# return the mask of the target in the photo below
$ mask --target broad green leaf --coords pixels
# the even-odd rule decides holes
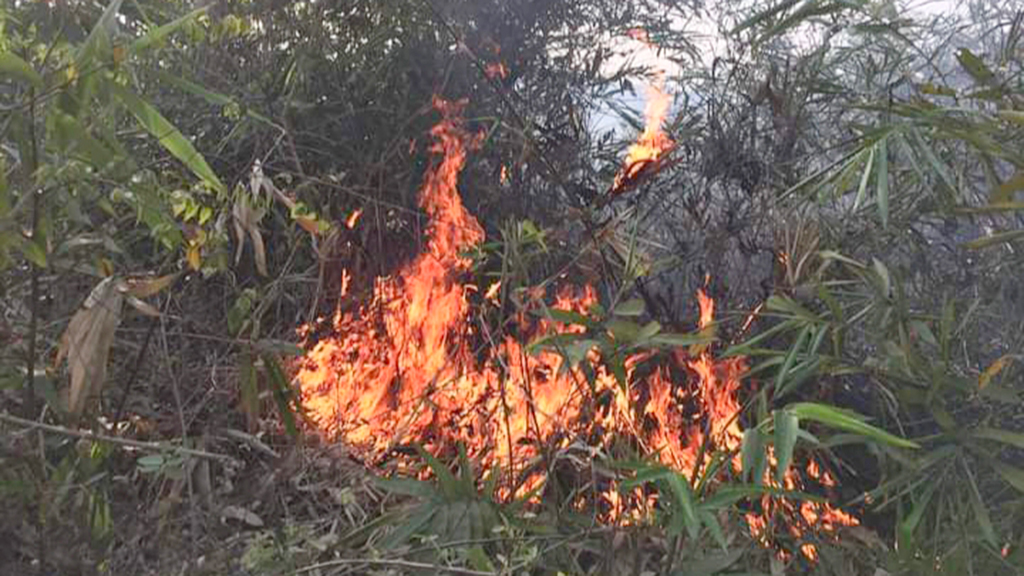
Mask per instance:
[[[186,14],[168,23],[149,30],[146,34],[132,42],[130,49],[132,53],[137,54],[160,42],[186,24],[207,11],[207,7],[204,6]]]
[[[742,476],[744,481],[752,481],[759,486],[763,483],[763,477],[764,469],[767,463],[766,454],[762,433],[755,427],[744,431],[741,447],[741,458]]]
[[[640,316],[644,311],[644,302],[640,299],[632,299],[619,304],[619,305],[614,308],[613,313],[614,315],[631,317]]]
[[[682,514],[684,524],[691,538],[695,539],[699,536],[700,522],[694,505],[693,496],[690,487],[682,475],[672,470],[668,470],[665,477],[670,487],[671,492],[675,496],[674,501],[680,509]]]
[[[570,324],[590,326],[594,323],[588,318],[582,314],[571,310],[565,310],[553,308],[548,308],[537,314],[542,315],[549,315],[552,320],[566,324]]]
[[[631,343],[637,340],[641,330],[640,326],[634,322],[622,319],[615,318],[608,321],[605,325],[608,330],[616,341],[622,343]]]
[[[774,433],[775,455],[777,460],[776,479],[779,484],[783,485],[785,474],[791,462],[799,428],[799,417],[793,412],[786,409],[774,411]]]
[[[26,62],[16,55],[10,52],[2,52],[0,55],[0,77],[13,77],[23,80],[27,82],[37,89],[41,89],[43,85],[42,77]]]
[[[207,163],[203,157],[183,135],[153,107],[131,91],[114,83],[110,83],[110,87],[113,92],[136,118],[142,127],[159,140],[166,150],[182,162],[195,174],[217,192],[223,192],[225,187]]]
[[[849,411],[830,406],[814,403],[797,403],[789,405],[786,409],[802,420],[810,420],[849,432],[855,433],[888,445],[904,448],[921,448],[917,443],[893,435],[885,431],[864,422],[863,417]]]
[[[888,162],[887,139],[882,139],[878,144],[877,181],[877,202],[883,229],[888,227],[889,213],[889,183]]]
[[[999,232],[977,239],[964,243],[963,246],[969,249],[982,249],[1016,240],[1020,238],[1024,238],[1024,229]]]

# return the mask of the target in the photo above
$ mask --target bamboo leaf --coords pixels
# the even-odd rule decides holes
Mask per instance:
[[[1014,432],[996,428],[987,427],[983,427],[973,432],[973,437],[992,440],[1024,450],[1024,433]]]
[[[137,54],[161,42],[184,25],[201,15],[207,12],[207,7],[204,6],[186,14],[168,23],[149,30],[146,34],[132,42],[130,49],[130,53]]]
[[[968,49],[961,47],[957,53],[957,58],[962,67],[972,76],[977,83],[984,84],[988,84],[994,80],[994,74],[981,59]]]
[[[986,541],[993,547],[997,546],[997,540],[994,529],[992,525],[990,517],[982,499],[972,474],[967,473],[967,477],[970,485],[970,503],[982,534]]]
[[[877,191],[877,198],[876,199],[883,228],[887,228],[889,217],[889,183],[888,162],[887,139],[882,139],[878,144]]]
[[[88,69],[92,60],[101,60],[105,54],[112,49],[110,35],[116,26],[116,18],[123,0],[112,0],[94,26],[86,40],[80,47],[75,59],[75,66],[79,71]]]
[[[30,65],[21,58],[10,52],[2,52],[0,55],[0,77],[12,77],[20,79],[27,82],[37,89],[42,89],[43,85],[43,79]]]
[[[875,147],[871,147],[869,153],[860,182],[853,206],[853,210],[856,211],[865,199],[867,187],[874,163],[875,153]]]
[[[799,427],[799,417],[793,412],[786,409],[774,411],[774,432],[775,454],[777,460],[776,479],[779,484],[783,485],[785,474],[792,460],[793,452],[798,435]]]
[[[218,192],[224,192],[224,186],[205,160],[188,139],[153,107],[128,89],[114,83],[109,83],[111,90],[136,118],[141,126],[157,139],[164,148],[184,164],[197,176],[203,180],[214,190]]]
[[[831,406],[813,403],[797,403],[787,406],[786,410],[791,412],[802,420],[810,420],[849,432],[855,433],[888,445],[903,448],[921,448],[917,443],[893,435],[885,431],[864,422],[861,416],[846,410],[842,410]]]
[[[963,246],[969,249],[982,249],[1016,240],[1020,238],[1024,238],[1024,229],[999,232],[964,243]]]
[[[642,315],[644,311],[644,302],[640,299],[631,299],[620,304],[613,309],[613,314],[619,316],[634,317]]]

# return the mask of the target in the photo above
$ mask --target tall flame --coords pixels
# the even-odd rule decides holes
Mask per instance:
[[[439,162],[427,172],[418,199],[429,220],[424,251],[392,276],[376,278],[371,299],[356,309],[338,310],[327,334],[308,349],[296,370],[305,408],[324,434],[344,440],[356,455],[376,463],[400,446],[416,441],[437,455],[460,445],[486,468],[498,462],[517,475],[504,492],[521,492],[543,481],[543,475],[530,470],[542,447],[563,448],[575,439],[584,439],[588,445],[605,445],[615,438],[628,438],[669,466],[689,475],[705,464],[714,450],[739,451],[742,435],[738,421],[740,376],[747,369],[743,357],[717,361],[706,348],[693,355],[679,348],[672,359],[643,372],[637,368],[653,360],[650,353],[635,354],[624,363],[629,386],[623,387],[605,367],[596,349],[588,352],[592,386],[582,368],[565,366],[565,357],[553,351],[528,352],[522,341],[509,335],[496,342],[488,333],[475,333],[469,294],[477,289],[461,281],[471,262],[461,254],[484,240],[483,229],[462,203],[457,188],[459,174],[466,164],[466,146],[475,142],[460,120],[461,105],[435,100],[443,119],[431,132]],[[585,314],[598,301],[594,288],[563,286],[554,295],[553,307]],[[578,332],[584,328],[544,319],[534,321],[523,311],[516,317],[520,339],[553,332]],[[700,290],[700,329],[709,329],[714,319],[714,301]],[[749,519],[754,536],[762,537],[763,516]],[[607,498],[612,512],[626,505],[617,496]],[[501,286],[494,283],[483,298],[495,301]],[[351,291],[349,273],[342,272],[344,290]],[[823,518],[830,510],[818,508],[807,512]],[[475,344],[484,344],[484,352],[474,352]],[[543,290],[533,300],[540,302]]]

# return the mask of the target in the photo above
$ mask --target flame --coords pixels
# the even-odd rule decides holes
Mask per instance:
[[[675,349],[666,363],[649,352],[634,354],[625,361],[626,387],[607,369],[596,348],[585,353],[591,376],[581,367],[567,367],[564,355],[552,350],[529,351],[524,342],[545,334],[583,332],[583,327],[560,323],[538,312],[549,294],[537,286],[527,292],[525,306],[514,319],[516,328],[500,339],[475,325],[470,297],[497,302],[501,282],[495,282],[483,293],[462,281],[472,262],[462,254],[485,239],[483,229],[463,205],[457,188],[459,174],[466,164],[467,146],[476,145],[459,116],[462,104],[434,100],[443,120],[432,129],[432,150],[440,159],[426,174],[419,194],[420,205],[429,218],[424,251],[394,274],[376,279],[369,299],[357,308],[338,309],[325,335],[309,347],[298,365],[296,377],[309,418],[326,436],[343,440],[353,453],[369,463],[380,464],[394,456],[394,448],[416,442],[440,456],[462,445],[483,470],[499,463],[510,475],[500,494],[523,494],[544,483],[543,466],[536,466],[543,447],[566,448],[577,439],[587,446],[606,445],[621,437],[689,476],[708,463],[713,452],[722,450],[734,452],[733,468],[738,470],[741,441],[739,389],[747,361],[740,357],[716,361],[708,347],[692,351]],[[809,526],[848,522],[826,504],[799,510],[791,501],[764,499],[762,513],[747,516],[752,535],[765,541],[767,520],[776,509],[801,516]],[[640,523],[656,505],[656,496],[639,492],[621,495],[608,485],[601,487],[608,521]],[[586,314],[598,301],[593,287],[564,285],[553,292],[551,307]],[[698,290],[699,330],[713,329],[715,301]],[[353,298],[352,276],[342,271],[342,290]],[[795,489],[799,479],[791,469],[785,487]],[[300,329],[301,334],[323,333],[308,326]]]
[[[653,80],[645,85],[646,104],[645,109],[645,127],[635,143],[629,147],[623,167],[616,176],[612,188],[612,193],[620,193],[636,181],[644,172],[657,166],[661,159],[676,145],[664,131],[662,127],[667,117],[671,102],[669,95],[664,91],[664,71],[659,70]],[[656,48],[650,41],[646,30],[637,28],[629,30],[627,36],[642,43],[651,50]]]

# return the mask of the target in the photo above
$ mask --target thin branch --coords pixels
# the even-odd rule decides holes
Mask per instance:
[[[46,432],[72,437],[105,442],[151,452],[165,452],[170,451],[185,455],[215,460],[231,464],[239,463],[236,459],[230,456],[182,447],[177,447],[155,442],[148,442],[114,437],[96,433],[86,430],[75,430],[61,426],[43,423],[14,416],[5,412],[0,414],[0,421],[6,422],[27,428],[36,429]]]
[[[339,559],[311,565],[297,570],[296,575],[330,567],[349,565],[368,565],[391,566],[414,569],[422,569],[429,570],[433,573],[446,573],[467,576],[496,576],[496,572],[488,572],[456,567],[449,567],[425,563],[394,559],[375,559],[364,558],[360,559]]]

